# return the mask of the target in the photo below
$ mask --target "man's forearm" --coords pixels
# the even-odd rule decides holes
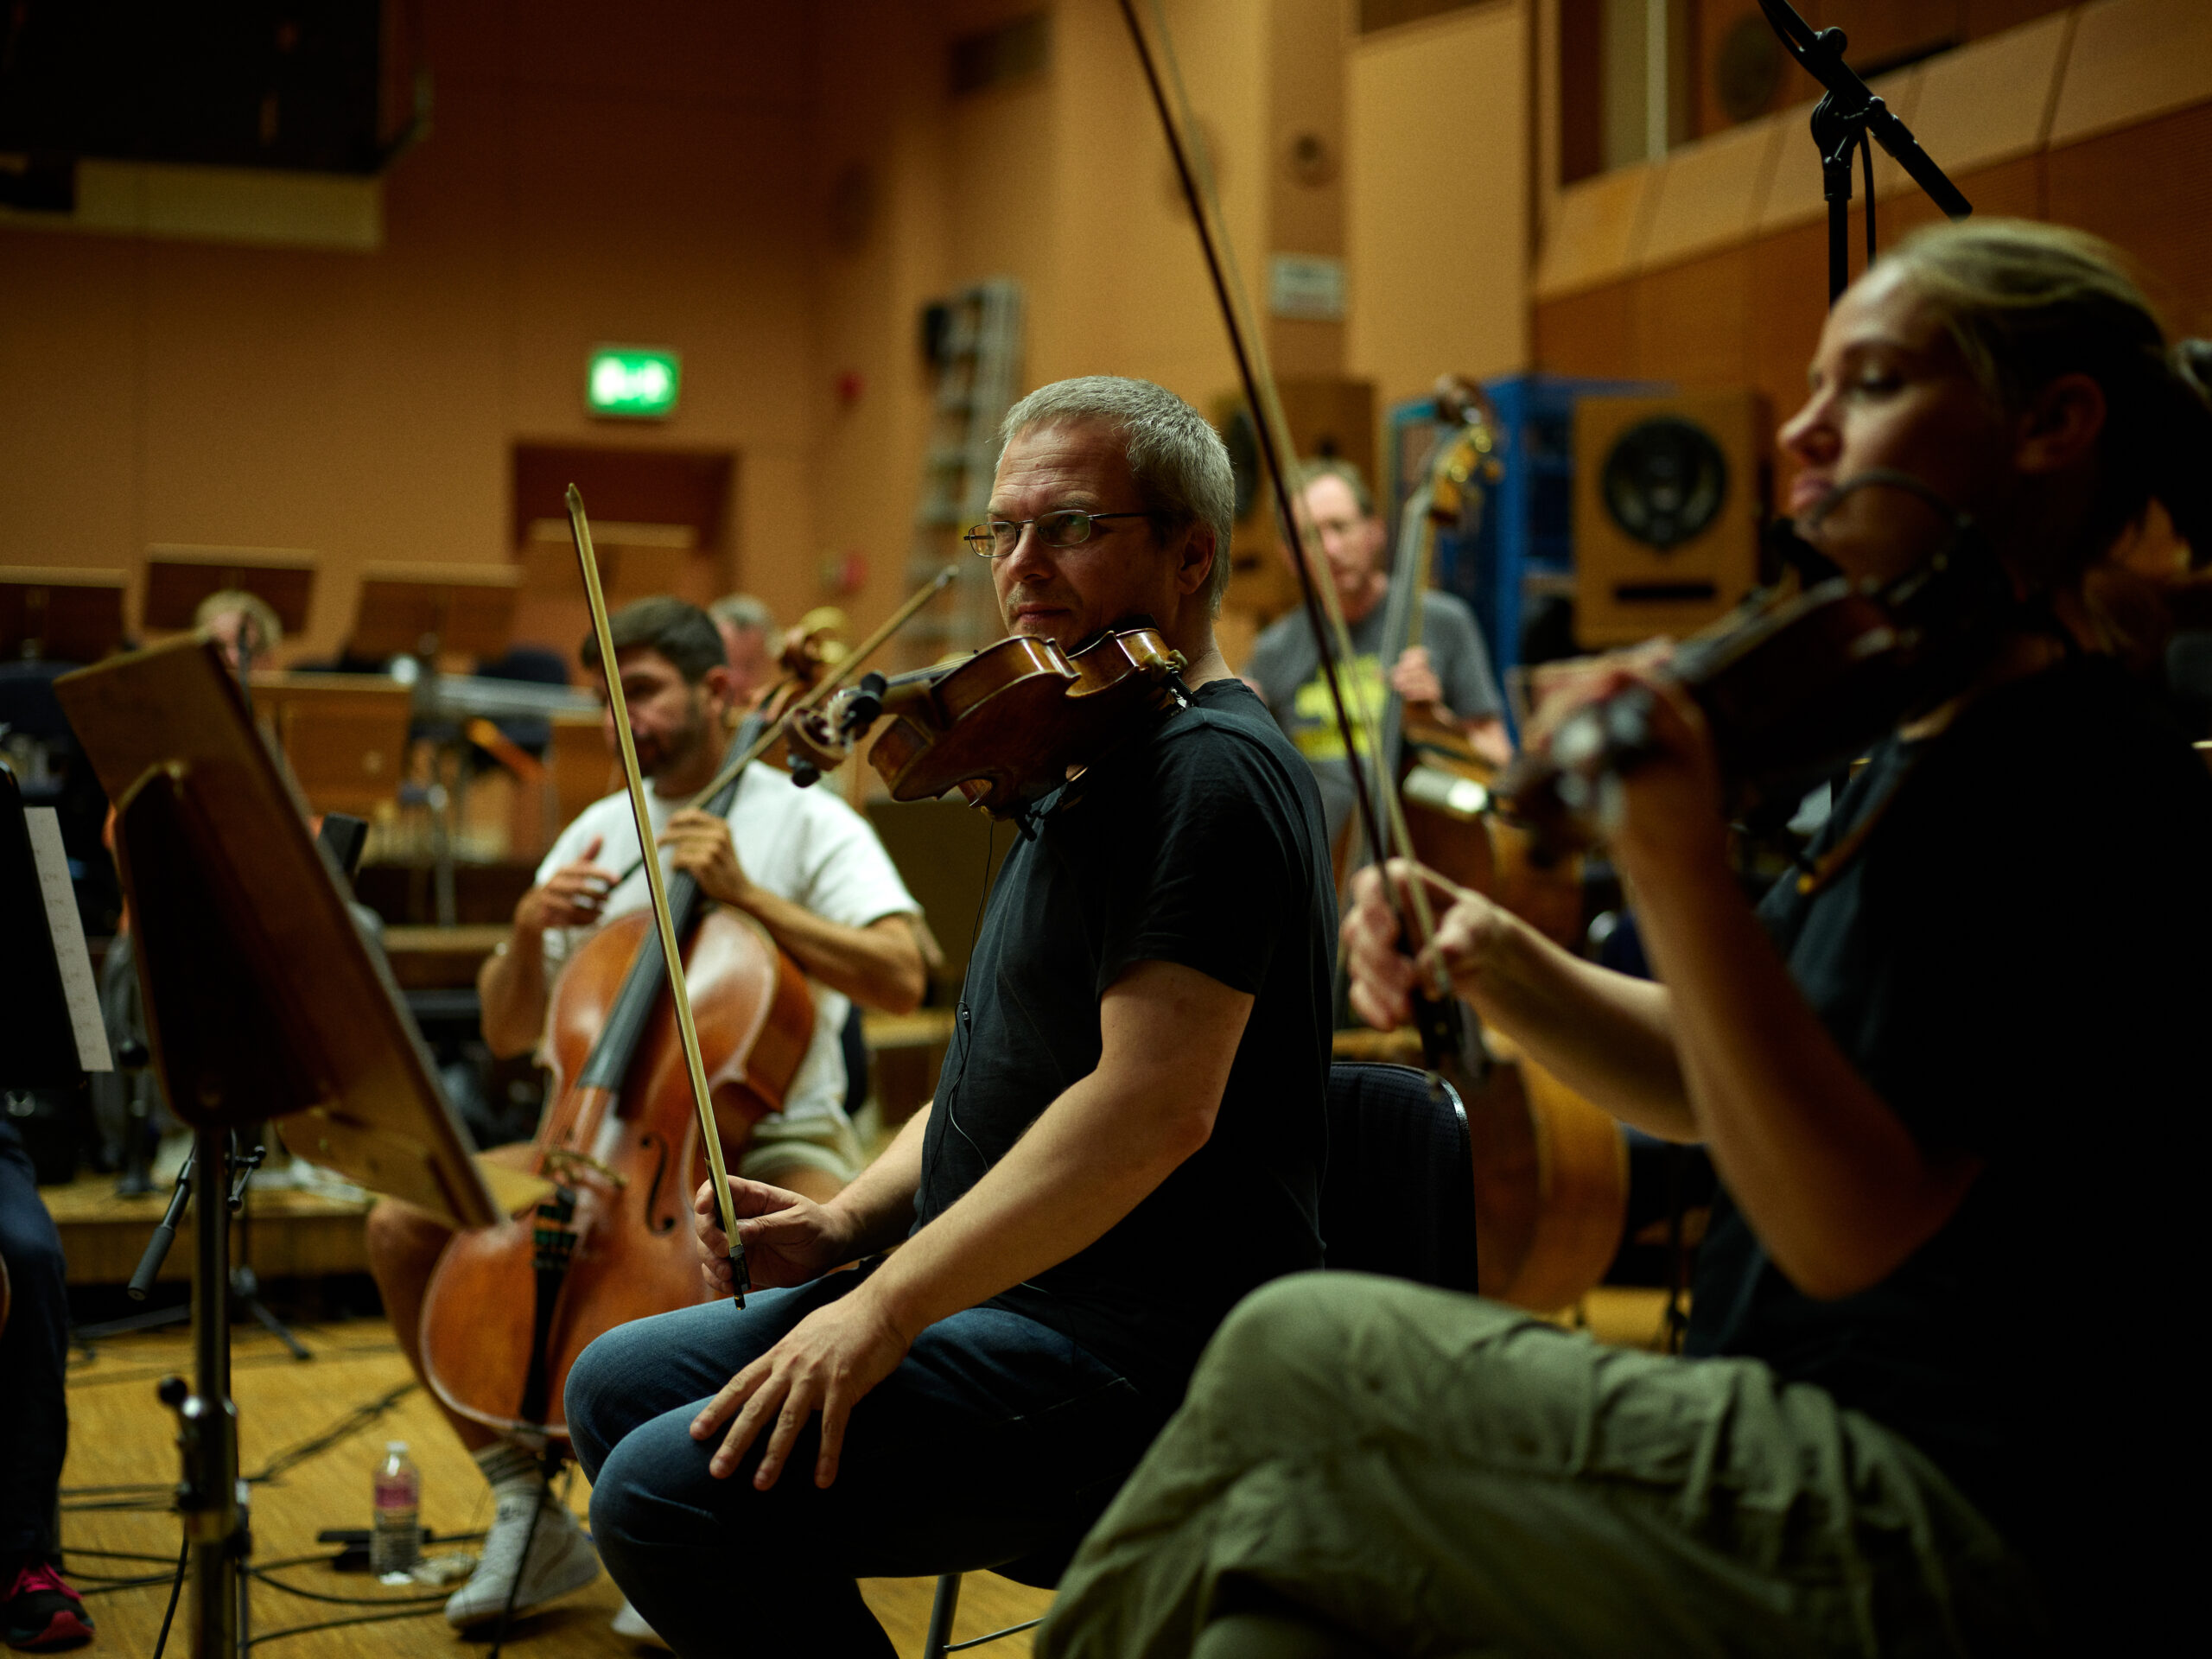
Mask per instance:
[[[1159,1110],[1135,1091],[1121,1090],[1096,1071],[1064,1092],[978,1183],[887,1262],[871,1284],[900,1332],[910,1338],[931,1323],[976,1305],[1077,1254],[1123,1218],[1205,1140],[1185,1116]]]
[[[1502,716],[1489,715],[1467,718],[1463,723],[1463,730],[1476,753],[1495,766],[1503,766],[1513,760],[1513,746]]]
[[[481,1010],[480,1023],[485,1043],[495,1056],[504,1058],[526,1052],[535,1046],[543,1030],[549,995],[543,955],[542,933],[518,927],[505,947],[487,958],[480,972],[478,986]]]
[[[888,1148],[824,1207],[835,1213],[849,1236],[847,1259],[856,1260],[896,1245],[911,1231],[922,1167],[922,1148],[932,1106],[925,1104],[909,1119]]]
[[[905,1014],[918,1006],[926,985],[925,968],[912,925],[905,916],[886,918],[859,929],[828,920],[754,884],[743,904],[810,977],[869,1007]]]

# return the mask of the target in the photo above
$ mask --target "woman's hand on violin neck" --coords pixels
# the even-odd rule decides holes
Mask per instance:
[[[1389,861],[1390,887],[1399,904],[1394,910],[1379,873],[1371,868],[1355,877],[1352,902],[1340,925],[1340,941],[1351,981],[1350,995],[1354,1009],[1376,1029],[1395,1029],[1408,1021],[1416,984],[1432,979],[1434,964],[1441,963],[1458,995],[1472,995],[1511,920],[1486,898],[1408,860]],[[1418,957],[1408,954],[1406,933],[1413,913],[1408,893],[1415,880],[1423,885],[1435,924],[1435,936]]]
[[[708,897],[741,909],[752,909],[755,888],[737,858],[728,820],[702,810],[689,809],[674,814],[658,839],[660,845],[668,848],[674,869],[691,875]]]
[[[846,1235],[836,1212],[797,1192],[738,1177],[729,1177],[728,1185],[750,1278],[762,1287],[786,1287],[807,1282],[848,1260]],[[693,1230],[709,1294],[722,1298],[734,1294],[728,1241],[721,1224],[720,1211],[711,1181],[702,1182],[695,1194]]]
[[[809,1315],[769,1351],[732,1378],[697,1414],[690,1428],[695,1440],[707,1441],[727,1422],[729,1426],[709,1465],[715,1478],[728,1478],[765,1427],[770,1432],[752,1484],[764,1491],[774,1485],[802,1429],[817,1410],[822,1414],[820,1447],[813,1473],[816,1486],[826,1489],[836,1478],[847,1422],[854,1405],[897,1367],[911,1345],[911,1338],[898,1329],[873,1294],[873,1279]]]
[[[1727,845],[1720,766],[1704,713],[1680,683],[1663,671],[1673,652],[1669,642],[1654,642],[1629,651],[1573,663],[1545,665],[1536,671],[1540,700],[1529,724],[1527,746],[1533,751],[1548,747],[1568,717],[1590,706],[1642,691],[1649,700],[1648,752],[1618,777],[1612,810],[1603,828],[1610,852],[1633,882],[1664,880],[1673,872],[1726,863]]]

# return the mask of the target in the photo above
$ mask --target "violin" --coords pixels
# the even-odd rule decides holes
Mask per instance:
[[[1147,618],[1103,632],[1070,652],[1048,638],[1014,635],[956,663],[893,677],[868,676],[856,690],[798,716],[790,728],[793,755],[817,774],[837,766],[879,718],[887,721],[867,755],[897,801],[934,798],[958,788],[970,803],[999,819],[1012,816],[1100,757],[1144,717],[1184,702],[1179,677],[1185,662]]]
[[[2021,625],[2057,626],[2024,602],[1972,519],[1910,474],[1876,468],[1845,481],[1823,501],[1807,527],[1813,528],[1847,495],[1864,487],[1894,487],[1922,498],[1941,517],[1945,534],[1930,555],[1892,581],[1837,575],[1757,591],[1732,613],[1681,642],[1660,672],[1690,694],[1705,715],[1733,810],[1795,799],[1900,722],[1929,712],[1962,691],[1991,660],[2001,641]],[[1618,780],[1654,753],[1655,693],[1639,684],[1579,709],[1562,721],[1541,751],[1524,753],[1499,781],[1500,808],[1532,831],[1543,854],[1560,856],[1600,842],[1617,814]],[[1803,571],[1826,563],[1785,524],[1775,532],[1783,559]]]

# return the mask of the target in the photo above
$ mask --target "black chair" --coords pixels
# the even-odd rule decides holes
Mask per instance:
[[[1330,1144],[1319,1205],[1327,1268],[1386,1274],[1433,1287],[1473,1293],[1477,1288],[1475,1228],[1471,1139],[1463,1103],[1451,1085],[1411,1067],[1373,1063],[1340,1063],[1332,1066],[1328,1104]]]
[[[1327,1268],[1384,1274],[1434,1287],[1473,1293],[1477,1284],[1471,1144],[1463,1103],[1451,1085],[1412,1067],[1346,1061],[1331,1067],[1326,1107],[1330,1147],[1319,1204]],[[1031,1628],[1034,1620],[956,1644],[950,1641],[963,1575],[952,1573],[938,1578],[923,1659],[936,1659]],[[993,1569],[1001,1576],[1038,1588],[1054,1588],[1081,1540],[1068,1540]]]

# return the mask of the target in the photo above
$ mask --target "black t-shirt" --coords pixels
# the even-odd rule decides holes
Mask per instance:
[[[1322,1264],[1316,1201],[1324,1156],[1336,905],[1313,777],[1247,687],[1224,679],[1199,686],[1190,706],[1111,753],[1039,804],[1031,834],[1014,843],[986,906],[926,1131],[917,1230],[967,1192],[1060,1093],[1093,1071],[1101,1059],[1100,998],[1136,963],[1179,963],[1255,998],[1210,1140],[1099,1241],[991,1302],[1059,1329],[1149,1392],[1179,1395],[1205,1342],[1236,1300],[1269,1278]]]
[[[2069,1618],[2117,1562],[2155,1548],[2160,1484],[2193,1505],[2196,1427],[2167,1333],[2182,1308],[2176,1271],[2203,1173],[2202,1126],[2212,1077],[2212,779],[2161,709],[2110,661],[2086,658],[2002,688],[1970,706],[1948,731],[1918,744],[1887,740],[1847,789],[1811,850],[1822,853],[1878,813],[1858,856],[1811,897],[1788,876],[1761,905],[1762,917],[1827,1032],[1923,1147],[1986,1160],[1951,1221],[1886,1280],[1858,1295],[1822,1302],[1800,1293],[1768,1261],[1746,1219],[1723,1192],[1697,1267],[1690,1351],[1755,1356],[1901,1433],[1940,1465],[2031,1560],[2056,1605]]]

